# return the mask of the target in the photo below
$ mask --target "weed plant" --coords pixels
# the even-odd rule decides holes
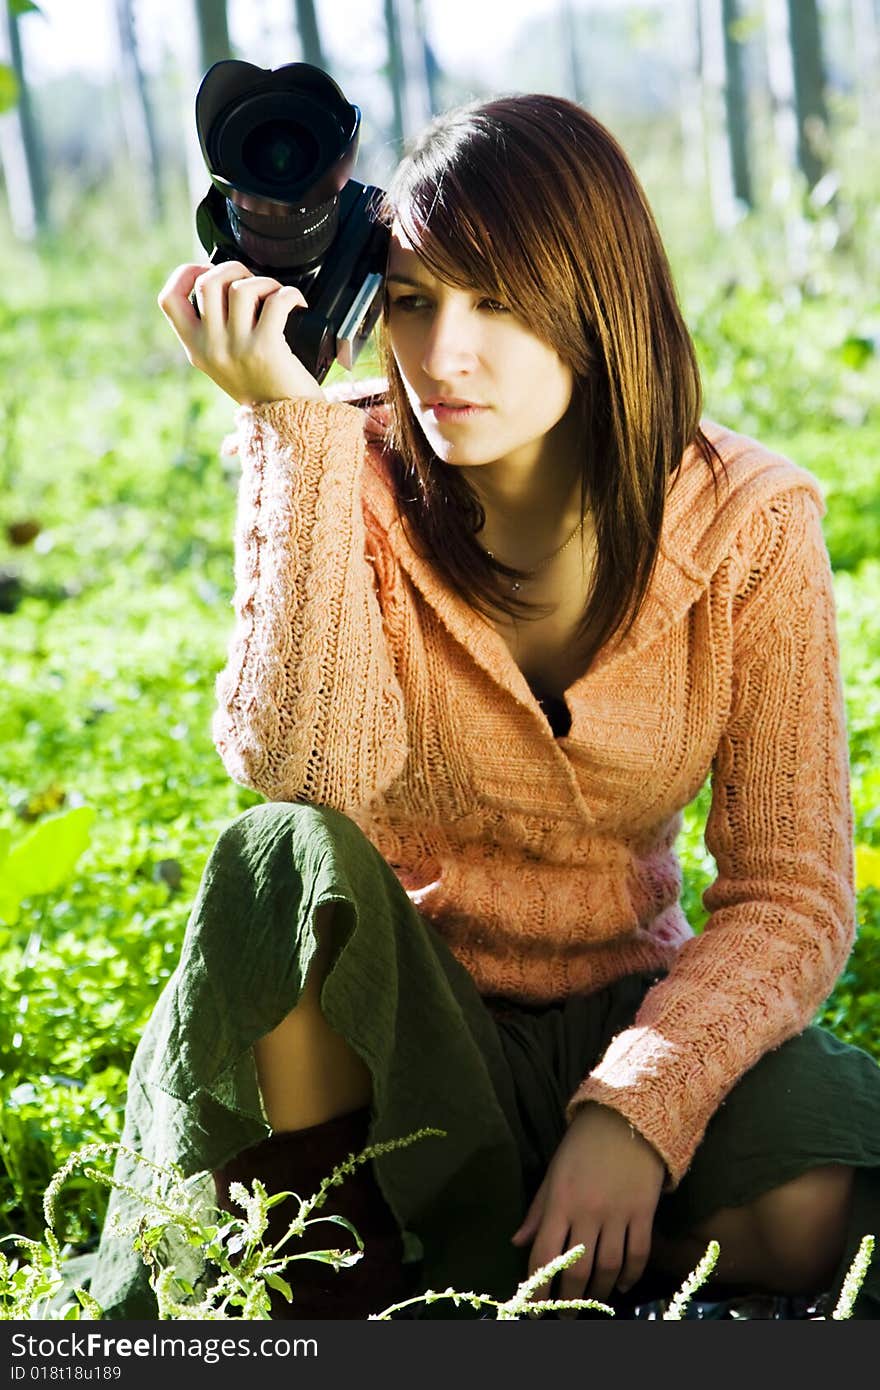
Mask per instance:
[[[443,1131],[424,1129],[398,1140],[368,1146],[337,1165],[310,1198],[287,1192],[269,1194],[261,1181],[230,1184],[230,1199],[245,1212],[243,1217],[215,1211],[216,1220],[193,1214],[188,1180],[178,1168],[163,1168],[151,1163],[152,1191],[136,1230],[125,1230],[148,1269],[159,1320],[265,1320],[271,1318],[270,1288],[295,1306],[295,1261],[308,1259],[330,1265],[340,1273],[363,1257],[364,1245],[356,1229],[341,1215],[319,1215],[330,1187],[341,1185],[360,1163]],[[42,1205],[46,1224],[42,1242],[15,1236],[0,1238],[0,1244],[15,1244],[28,1258],[24,1261],[0,1253],[0,1320],[100,1320],[105,1312],[88,1291],[72,1281],[56,1228],[58,1195],[76,1168],[120,1150],[122,1145],[91,1144],[71,1155],[49,1184]],[[473,1291],[430,1290],[370,1315],[370,1320],[389,1320],[408,1309],[445,1302],[493,1312],[496,1321],[586,1312],[615,1316],[612,1305],[590,1298],[535,1297],[544,1286],[583,1255],[584,1246],[579,1243],[532,1273],[506,1301]],[[719,1242],[712,1240],[700,1262],[662,1312],[663,1320],[682,1320],[694,1296],[712,1274],[720,1253]],[[845,1279],[832,1319],[849,1319],[874,1252],[874,1237],[866,1234]],[[357,1247],[281,1253],[285,1245],[322,1220],[345,1228]],[[167,1258],[167,1238],[172,1231],[201,1252],[206,1273],[198,1288],[181,1278]],[[297,1214],[275,1244],[264,1244],[270,1209],[291,1196],[299,1203]],[[102,1170],[89,1166],[84,1170],[91,1179],[106,1186],[123,1186]],[[143,1157],[128,1151],[130,1157],[145,1164]]]

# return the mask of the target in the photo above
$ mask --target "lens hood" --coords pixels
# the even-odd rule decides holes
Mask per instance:
[[[266,217],[287,217],[293,209],[300,211],[317,208],[335,198],[349,180],[356,161],[361,119],[360,108],[348,102],[339,87],[325,71],[306,63],[290,63],[273,70],[237,60],[224,60],[213,65],[204,76],[196,98],[196,126],[202,154],[214,187],[240,209]]]

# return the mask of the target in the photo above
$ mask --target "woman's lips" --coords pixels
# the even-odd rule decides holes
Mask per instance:
[[[432,413],[438,421],[454,422],[476,416],[484,412],[489,407],[472,405],[462,406],[453,406],[437,403],[430,407]]]

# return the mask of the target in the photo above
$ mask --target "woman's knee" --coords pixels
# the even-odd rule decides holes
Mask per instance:
[[[325,902],[315,909],[314,923],[316,943],[296,1007],[275,1028],[255,1042],[253,1049],[260,1090],[268,1119],[274,1130],[297,1130],[317,1124],[368,1104],[372,1095],[372,1078],[366,1065],[342,1036],[328,1025],[320,1005],[322,987],[335,952],[337,942],[334,930],[335,902]]]
[[[852,1195],[853,1169],[842,1165],[824,1165],[808,1170],[795,1179],[762,1195],[753,1205],[753,1211],[762,1242],[769,1258],[782,1270],[790,1270],[789,1283],[800,1282],[804,1292],[821,1287],[833,1276],[844,1250]]]
[[[283,878],[300,879],[304,871],[319,861],[337,857],[345,863],[358,857],[365,846],[376,853],[357,823],[336,808],[307,801],[295,802],[270,801],[249,807],[222,828],[212,851],[212,859],[222,865],[226,873],[238,875],[241,871],[262,883],[275,874]]]
[[[345,858],[346,850],[340,838],[337,811],[307,802],[266,802],[248,808],[222,827],[213,846],[203,876],[203,891],[243,907],[266,905],[281,895],[294,910],[312,895],[308,882],[316,865],[337,851]]]
[[[224,835],[243,829],[281,827],[286,825],[303,823],[308,827],[323,823],[339,814],[329,807],[306,801],[266,801],[249,807],[234,818],[221,833],[221,839]]]

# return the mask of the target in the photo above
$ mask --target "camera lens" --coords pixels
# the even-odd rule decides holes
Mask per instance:
[[[337,231],[339,215],[338,199],[334,198],[319,207],[277,218],[244,211],[231,201],[227,205],[230,226],[235,239],[240,248],[264,266],[271,267],[285,266],[305,268],[321,258],[332,243]]]
[[[241,155],[245,170],[262,184],[289,184],[303,179],[315,165],[319,152],[319,146],[306,127],[290,121],[272,120],[259,125],[250,132],[242,142]]]
[[[348,181],[357,151],[360,115],[328,74],[308,64],[289,64],[271,71],[234,60],[216,63],[205,76],[196,98],[196,119],[201,146],[215,189],[224,197],[229,233],[236,247],[259,266],[290,272],[311,272],[332,245],[339,226],[339,196]]]

